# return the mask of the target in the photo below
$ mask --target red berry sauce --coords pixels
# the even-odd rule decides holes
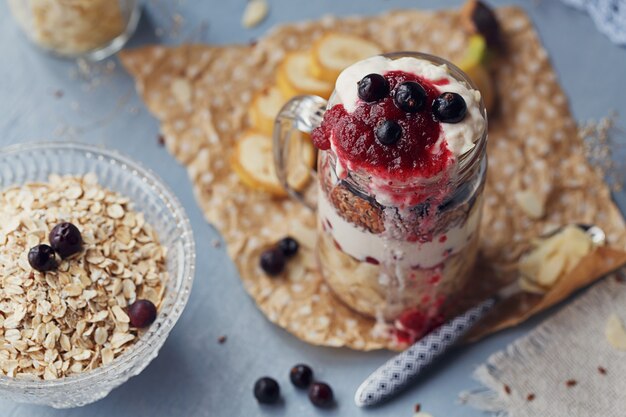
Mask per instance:
[[[362,170],[373,176],[387,180],[389,186],[404,183],[414,178],[430,178],[444,171],[453,162],[453,157],[446,145],[436,146],[437,142],[441,135],[441,124],[433,118],[430,103],[440,94],[434,83],[414,74],[401,71],[390,71],[384,75],[390,85],[391,91],[389,95],[378,102],[368,103],[360,101],[353,113],[348,113],[342,104],[336,105],[326,112],[321,126],[312,132],[313,143],[321,150],[329,150],[332,141],[339,160],[350,170]],[[416,81],[423,87],[427,94],[426,104],[421,111],[411,114],[400,110],[394,103],[393,98],[396,86],[405,81]],[[376,138],[374,133],[376,126],[385,120],[396,121],[402,128],[402,137],[396,144],[387,146],[380,143]]]
[[[443,316],[439,315],[430,315],[423,311],[416,308],[407,310],[401,313],[394,323],[393,335],[395,336],[395,341],[400,345],[406,345],[411,344],[436,328],[443,324],[444,320]]]

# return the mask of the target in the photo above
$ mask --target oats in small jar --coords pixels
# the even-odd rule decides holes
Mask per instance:
[[[94,173],[81,177],[51,175],[46,183],[30,183],[0,191],[0,318],[0,375],[50,380],[90,370],[108,364],[132,347],[141,336],[141,331],[132,323],[127,309],[141,297],[149,296],[157,311],[162,301],[168,276],[166,265],[166,250],[158,241],[157,233],[144,219],[142,214],[134,211],[129,199],[100,186]],[[44,245],[52,251],[53,259],[42,265],[41,252],[32,250]]]
[[[63,56],[76,56],[103,47],[126,31],[130,20],[130,8],[134,7],[135,0],[9,0],[8,4],[14,16],[26,33],[37,45]],[[70,195],[75,196],[76,189],[67,189]]]

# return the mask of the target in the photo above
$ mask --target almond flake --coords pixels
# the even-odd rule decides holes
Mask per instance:
[[[112,312],[115,317],[116,321],[123,323],[129,323],[130,321],[129,317],[127,314],[120,306],[116,305],[111,308]]]
[[[242,18],[242,25],[246,28],[251,28],[256,26],[262,22],[267,16],[269,12],[269,6],[266,0],[250,0],[247,5],[244,11]]]
[[[118,348],[134,339],[136,337],[132,334],[128,333],[123,333],[115,332],[112,337],[110,341],[111,345],[114,349]]]

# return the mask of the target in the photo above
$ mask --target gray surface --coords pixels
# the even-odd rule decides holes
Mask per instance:
[[[308,346],[266,321],[245,293],[237,278],[235,269],[222,249],[214,249],[210,243],[218,234],[204,220],[195,203],[185,171],[157,143],[158,123],[147,112],[134,91],[130,77],[118,67],[113,74],[101,78],[101,85],[90,89],[85,82],[72,78],[75,64],[46,57],[25,42],[7,12],[5,2],[0,2],[0,145],[43,139],[74,139],[119,149],[157,171],[176,192],[191,217],[198,249],[197,278],[188,307],[156,360],[139,376],[134,378],[100,402],[80,409],[62,411],[16,404],[0,400],[0,416],[11,416],[247,416],[310,416],[317,415],[368,416],[410,416],[416,401],[436,417],[477,416],[481,414],[455,403],[459,391],[477,386],[470,376],[473,369],[492,353],[532,329],[539,319],[492,337],[476,345],[454,352],[401,398],[378,409],[359,411],[352,403],[353,392],[365,376],[390,356],[389,352],[365,353]],[[597,31],[587,17],[556,2],[543,0],[536,2],[516,1],[529,11],[544,41],[579,120],[605,116],[610,108],[620,110],[626,107],[626,92],[623,86],[626,69],[626,50],[614,46]],[[239,21],[244,1],[186,0],[179,6],[190,27],[198,28],[201,22],[208,22],[208,30],[198,39],[213,43],[245,42],[262,33],[277,22],[316,18],[331,11],[337,14],[369,14],[395,7],[443,7],[460,3],[452,0],[317,0],[313,1],[271,0],[271,16],[261,27],[248,31],[241,29]],[[331,383],[339,399],[339,408],[329,411],[316,411],[302,393],[294,391],[286,376],[291,365],[302,361],[313,365],[319,378]],[[277,377],[283,388],[285,404],[277,407],[258,407],[251,394],[251,386],[256,378],[266,374]],[[152,0],[147,11],[156,20],[168,10],[174,10],[174,0]],[[143,18],[140,32],[131,43],[138,45],[155,39],[147,20]],[[229,338],[223,346],[216,340],[223,333]],[[63,97],[57,99],[53,92],[63,90]],[[618,123],[626,125],[622,114]]]

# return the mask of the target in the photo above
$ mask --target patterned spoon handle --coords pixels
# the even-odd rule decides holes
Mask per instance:
[[[391,359],[368,377],[357,390],[355,397],[355,403],[360,407],[373,406],[394,396],[409,384],[425,369],[451,348],[460,339],[483,317],[493,308],[498,298],[490,298],[441,326],[430,333],[403,352]]]

